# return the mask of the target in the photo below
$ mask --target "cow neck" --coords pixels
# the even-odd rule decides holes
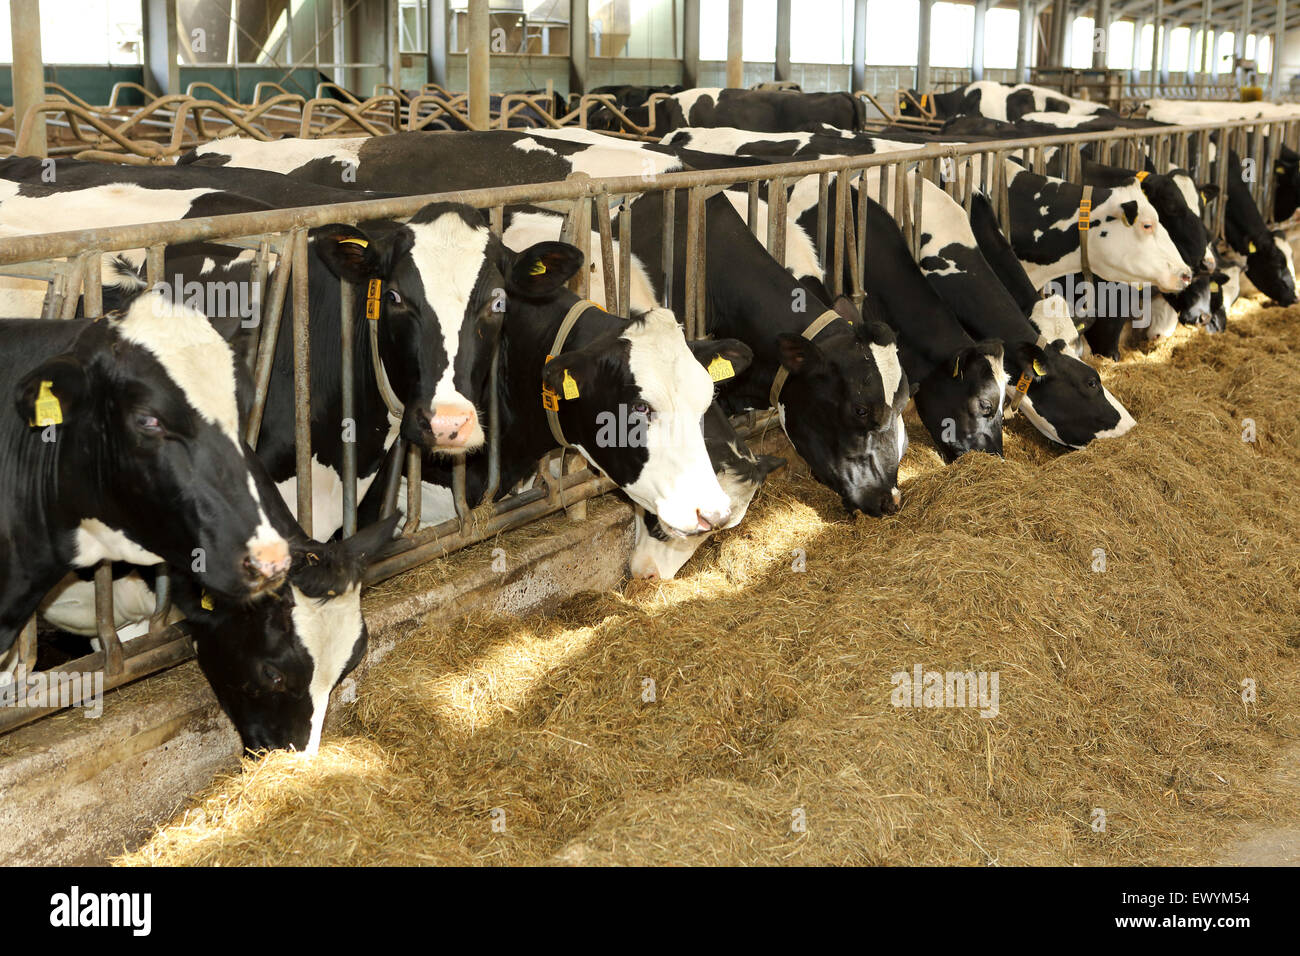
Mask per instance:
[[[74,442],[85,442],[94,438],[70,421],[58,427],[53,442],[42,441],[40,430],[20,421],[10,406],[9,423],[0,429],[0,488],[4,489],[5,505],[0,511],[0,538],[14,546],[0,549],[0,655],[66,570],[77,520],[59,494],[61,454]],[[12,396],[19,381],[38,364],[71,346],[90,323],[80,319],[56,323],[45,320],[15,320],[0,323],[4,352],[10,359],[0,371],[0,393]],[[78,510],[92,515],[100,510],[96,499],[85,497],[76,502]],[[87,489],[97,488],[98,475],[79,475]],[[50,333],[56,329],[69,333],[66,339],[55,338]]]
[[[780,368],[778,335],[785,333],[800,335],[828,308],[803,287],[760,246],[746,228],[745,234],[761,254],[754,256],[753,268],[746,269],[741,277],[733,267],[725,275],[715,274],[713,270],[727,268],[712,255],[707,260],[709,272],[705,308],[705,330],[713,338],[736,338],[750,347],[754,357],[750,367],[729,391],[731,397],[755,408],[768,408],[772,386]],[[815,344],[823,352],[856,346],[857,339],[848,323],[842,320],[831,322],[815,335]],[[806,310],[794,313],[792,306],[797,292],[805,295]]]
[[[500,494],[504,494],[535,472],[537,461],[557,446],[549,427],[541,393],[541,374],[562,322],[576,303],[583,301],[575,294],[567,291],[551,300],[536,303],[512,297],[500,339],[499,395],[501,466]],[[583,347],[602,335],[626,329],[628,320],[606,313],[593,302],[579,313],[565,339],[561,354]],[[487,483],[487,455],[477,455],[468,459],[467,487],[473,500],[481,494]]]
[[[1045,203],[1052,225],[1066,220],[1070,224],[1063,230],[1052,230],[1054,243],[1059,243],[1060,255],[1056,260],[1041,265],[1051,267],[1051,272],[1042,277],[1041,283],[1031,278],[1039,287],[1051,280],[1083,271],[1085,253],[1078,226],[1082,213],[1082,203],[1086,195],[1090,202],[1088,213],[1091,220],[1109,200],[1113,190],[1058,181],[1049,182],[1046,177],[1021,169],[1007,187],[1012,211],[1012,235],[1029,236],[1028,241],[1042,243],[1046,236],[1034,240],[1035,225],[1032,218]],[[1018,217],[1014,214],[1017,204],[1022,210],[1031,209],[1032,215]],[[1040,195],[1052,186],[1056,193],[1046,202]],[[1037,269],[1041,264],[1030,261],[1029,267]]]

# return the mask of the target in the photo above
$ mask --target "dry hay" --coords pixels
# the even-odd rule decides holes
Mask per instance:
[[[344,723],[313,764],[281,753],[217,781],[123,864],[781,863],[1064,864],[1208,862],[1241,822],[1268,821],[1285,809],[1272,772],[1279,740],[1296,737],[1300,632],[1300,504],[1292,493],[1300,467],[1295,384],[1300,374],[1300,312],[1247,307],[1220,336],[1182,331],[1172,341],[1099,367],[1141,424],[1125,438],[1058,455],[1022,421],[1008,424],[1005,461],[973,454],[946,469],[916,430],[905,466],[905,506],[895,518],[843,520],[833,495],[802,477],[774,478],[740,528],[707,544],[674,583],[628,585],[624,593],[584,594],[544,617],[428,623],[369,677]],[[892,673],[924,669],[999,672],[1000,714],[991,720],[964,709],[899,709],[890,704]],[[1258,703],[1243,704],[1241,681],[1257,681]],[[1256,422],[1257,441],[1242,441],[1244,418]],[[806,572],[792,571],[794,549],[806,551]],[[1105,832],[1092,829],[1094,807],[1106,811]],[[1093,572],[1095,548],[1105,549],[1106,571]],[[801,809],[807,832],[791,829]]]

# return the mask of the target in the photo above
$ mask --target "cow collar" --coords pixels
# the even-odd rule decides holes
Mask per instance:
[[[828,309],[804,329],[800,335],[810,341],[834,320],[839,317],[839,313],[832,309]],[[774,377],[769,394],[770,405],[774,408],[778,407],[780,393],[789,373],[785,366],[779,366]]]
[[[372,362],[377,387],[390,414],[400,420],[404,413],[403,407],[392,388],[380,356],[378,336],[378,321],[381,309],[382,280],[373,277],[368,283],[365,310],[365,315],[369,329],[369,339]]]
[[[590,307],[601,308],[594,302],[587,299],[579,299],[570,309],[559,326],[552,346],[544,361],[548,362],[561,353],[566,339],[580,316]],[[542,388],[542,402],[551,433],[558,445],[565,448],[571,447],[565,438],[558,417],[559,401],[561,396],[544,384]],[[576,389],[574,395],[569,395],[567,387],[564,398],[576,397]]]
[[[1081,270],[1085,283],[1091,283],[1093,278],[1089,263],[1088,248],[1088,237],[1092,207],[1092,185],[1083,186],[1083,192],[1080,202],[1078,224],[1081,258]]]

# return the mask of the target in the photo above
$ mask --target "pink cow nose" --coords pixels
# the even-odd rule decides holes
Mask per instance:
[[[251,579],[269,581],[278,578],[289,570],[291,559],[287,543],[282,540],[251,546],[244,562],[244,566]]]
[[[463,447],[468,443],[476,418],[474,411],[458,405],[437,405],[432,414],[421,411],[421,417],[426,423],[436,445],[440,447],[449,448]]]

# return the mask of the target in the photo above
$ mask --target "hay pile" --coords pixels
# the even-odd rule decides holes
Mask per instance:
[[[1245,307],[1221,336],[1185,332],[1102,373],[1140,423],[1128,437],[1057,455],[1022,421],[1008,425],[1005,461],[974,454],[945,469],[917,429],[905,464],[904,507],[896,518],[843,520],[832,495],[803,477],[776,476],[739,529],[708,544],[673,583],[629,585],[624,593],[583,595],[546,618],[430,622],[369,677],[345,724],[312,764],[282,753],[218,781],[138,851],[118,861],[129,864],[790,863],[1063,864],[1207,862],[1240,822],[1269,820],[1285,810],[1272,772],[1279,741],[1300,734],[1300,498],[1300,432],[1295,407],[1300,370],[1300,312]],[[890,705],[891,675],[919,664],[927,670],[998,671],[1001,712],[992,720],[963,709],[900,709]],[[1255,679],[1259,702],[1243,705],[1241,680]],[[1243,418],[1255,420],[1257,441],[1242,442]],[[1094,807],[1106,811],[1106,831],[1093,831]],[[794,549],[806,552],[806,572],[792,571]],[[1094,573],[1095,548],[1105,549],[1106,571]]]

